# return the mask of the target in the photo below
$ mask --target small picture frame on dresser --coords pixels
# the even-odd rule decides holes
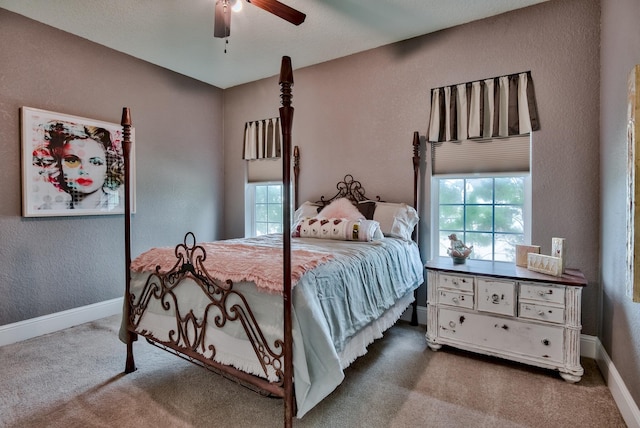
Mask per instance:
[[[534,253],[539,254],[541,247],[536,245],[516,245],[516,266],[524,267],[526,268],[528,264],[528,253]]]

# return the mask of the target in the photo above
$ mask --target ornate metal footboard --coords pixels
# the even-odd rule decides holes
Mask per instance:
[[[234,283],[230,280],[222,281],[211,276],[202,264],[207,256],[204,248],[196,243],[195,235],[190,232],[185,235],[184,242],[175,247],[176,264],[167,272],[162,273],[159,265],[147,278],[142,291],[129,295],[130,314],[130,324],[138,334],[145,337],[148,342],[174,352],[190,361],[200,364],[221,374],[228,374],[244,385],[267,395],[284,396],[283,386],[283,361],[284,343],[282,339],[277,339],[271,344],[267,341],[245,296],[234,288]],[[207,339],[207,328],[223,329],[228,323],[237,323],[241,325],[263,371],[262,376],[254,376],[215,361],[218,345]],[[153,301],[158,301],[164,311],[175,318],[175,327],[168,332],[168,340],[160,340],[148,331],[140,328],[140,323]],[[184,307],[184,302],[180,302],[176,293],[186,279],[191,279],[201,291],[203,300],[206,304],[203,310],[195,312],[192,307]],[[275,373],[276,381],[267,381],[270,372]]]

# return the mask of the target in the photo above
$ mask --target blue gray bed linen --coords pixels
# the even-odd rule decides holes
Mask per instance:
[[[413,291],[423,283],[423,268],[417,245],[413,242],[391,238],[365,243],[345,241],[332,241],[309,238],[298,239],[311,246],[317,246],[334,254],[334,260],[306,273],[294,289],[293,298],[294,314],[303,339],[308,377],[298,372],[294,356],[294,369],[296,396],[298,409],[297,418],[301,417],[337,387],[345,377],[339,359],[339,354],[351,338],[365,327],[380,317],[400,299]],[[297,346],[294,334],[294,349]]]

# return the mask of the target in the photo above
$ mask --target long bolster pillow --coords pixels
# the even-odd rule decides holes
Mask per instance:
[[[303,218],[294,227],[292,235],[294,237],[312,238],[342,240],[355,241],[371,241],[384,238],[379,222],[372,220],[351,220],[336,218]]]

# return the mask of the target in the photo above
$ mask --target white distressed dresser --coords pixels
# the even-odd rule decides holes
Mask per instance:
[[[582,289],[587,283],[582,272],[568,268],[560,278],[535,272],[511,263],[467,260],[465,264],[453,265],[451,258],[441,257],[427,262],[427,328],[426,339],[429,347],[435,351],[445,345],[559,371],[560,375],[568,382],[579,382],[584,372],[580,360],[581,304]]]

